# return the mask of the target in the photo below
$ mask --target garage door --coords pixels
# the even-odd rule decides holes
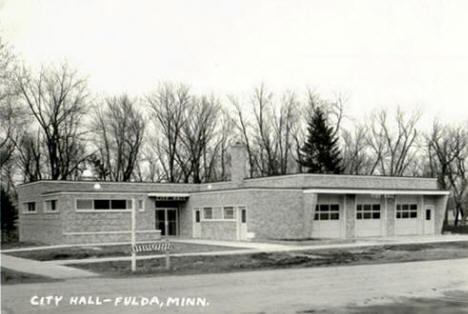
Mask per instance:
[[[357,204],[356,208],[355,233],[357,237],[363,237],[380,236],[381,234],[382,222],[381,224],[382,219],[381,208],[380,204],[376,203],[374,204]]]
[[[410,204],[397,204],[396,207],[395,230],[395,235],[413,235],[418,233],[418,220],[417,218],[418,214],[418,210],[417,204],[414,203]]]
[[[316,238],[339,238],[341,234],[340,235],[341,225],[340,214],[340,210],[339,204],[318,204],[316,207],[314,218],[312,225],[312,230],[311,237]]]

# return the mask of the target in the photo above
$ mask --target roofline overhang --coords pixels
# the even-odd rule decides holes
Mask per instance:
[[[174,192],[166,193],[162,192],[158,192],[156,193],[148,193],[147,196],[150,197],[190,197],[190,194],[188,193],[178,193]]]
[[[365,194],[394,195],[449,195],[451,191],[435,190],[389,190],[381,189],[383,190],[361,189],[322,189],[307,189],[303,190],[304,194],[312,193],[335,194]]]

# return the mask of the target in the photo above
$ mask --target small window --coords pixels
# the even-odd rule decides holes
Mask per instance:
[[[207,207],[203,208],[203,218],[209,220],[209,219],[213,219],[213,211],[211,207]]]
[[[426,209],[426,220],[431,220],[431,209]]]
[[[417,204],[397,204],[396,209],[396,218],[399,219],[412,219],[417,218]]]
[[[144,211],[145,207],[144,209],[144,200],[138,200],[138,210],[140,211]]]
[[[200,210],[197,209],[195,212],[195,219],[196,223],[199,223],[200,221]]]
[[[241,223],[246,223],[246,209],[242,209],[241,212]]]
[[[118,210],[127,209],[127,201],[125,200],[111,200],[111,209],[116,209]]]
[[[25,202],[24,208],[26,213],[35,213],[36,211],[36,206],[35,202],[27,202],[26,204]]]
[[[44,202],[45,206],[44,211],[47,212],[57,212],[57,200],[48,200]]]
[[[224,207],[223,210],[223,219],[234,219],[234,208],[231,206],[227,207]]]

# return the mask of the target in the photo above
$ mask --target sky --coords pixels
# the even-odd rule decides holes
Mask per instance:
[[[272,0],[220,1],[196,0],[153,1],[87,0],[0,0],[0,33],[26,62],[34,67],[66,60],[89,77],[90,86],[94,92],[110,95],[126,92],[132,95],[143,95],[156,86],[159,81],[185,82],[196,92],[213,92],[218,95],[246,95],[262,82],[270,89],[276,91],[294,90],[300,94],[310,87],[327,99],[338,93],[347,96],[346,111],[348,116],[359,120],[376,108],[400,106],[408,111],[416,109],[423,112],[422,123],[429,126],[434,118],[450,123],[468,121],[468,42],[467,38],[468,22],[468,1],[422,1],[376,0],[368,1],[336,0],[326,1]]]

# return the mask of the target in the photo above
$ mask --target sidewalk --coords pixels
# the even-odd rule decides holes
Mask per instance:
[[[33,274],[47,277],[55,279],[66,279],[75,278],[94,277],[99,275],[91,272],[79,269],[53,264],[21,258],[0,254],[0,258],[1,266],[9,269],[14,271]]]

